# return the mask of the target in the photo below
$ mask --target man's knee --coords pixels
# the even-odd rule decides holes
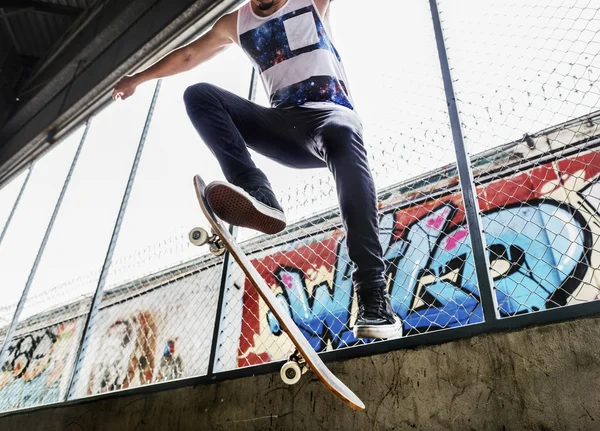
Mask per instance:
[[[335,122],[324,126],[321,134],[324,141],[331,141],[348,140],[353,138],[356,133],[356,128],[349,124],[340,122]]]
[[[359,124],[354,124],[351,122],[334,122],[323,127],[321,131],[321,138],[324,149],[328,156],[336,157],[337,155],[344,156],[348,156],[353,153],[357,153],[362,157],[365,153],[362,135],[362,131]]]
[[[202,82],[187,87],[183,95],[184,102],[187,109],[200,107],[208,105],[217,100],[216,95],[218,88],[213,84]]]

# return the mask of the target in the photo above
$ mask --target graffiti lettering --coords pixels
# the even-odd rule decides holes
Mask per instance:
[[[600,187],[596,180],[600,167],[600,157],[581,155],[586,164],[584,168],[571,174],[552,175],[548,170],[554,168],[552,164],[534,168],[541,178],[549,178],[546,183],[534,183],[533,177],[520,174],[513,178],[490,184],[481,194],[489,197],[488,205],[481,217],[500,317],[511,316],[565,305],[578,295],[589,299],[593,290],[597,297],[598,286],[583,289],[584,279],[591,279],[589,272],[593,267],[592,245],[599,234]],[[404,334],[412,334],[481,322],[483,318],[469,235],[459,195],[451,195],[439,201],[437,206],[430,203],[383,214],[380,221],[380,237],[387,269],[386,276],[394,310],[402,318]],[[348,257],[344,238],[340,237],[335,246],[319,244],[336,254],[332,260],[306,250],[317,247],[317,242],[292,245],[284,252],[275,252],[273,256],[285,255],[285,263],[268,267],[269,276],[265,275],[264,259],[254,262],[264,276],[273,277],[278,291],[277,296],[315,349],[320,351],[352,345],[358,342],[352,335],[354,309],[356,304],[351,281],[352,266]],[[311,283],[306,269],[313,265],[330,274],[321,284]],[[268,311],[266,318],[270,334],[277,336],[281,334],[278,322]],[[252,340],[249,330],[261,330],[255,321],[249,328],[243,321],[242,338]],[[270,358],[261,353],[243,364],[259,363]],[[566,169],[575,169],[571,163],[564,165]],[[566,192],[560,187],[572,187]]]

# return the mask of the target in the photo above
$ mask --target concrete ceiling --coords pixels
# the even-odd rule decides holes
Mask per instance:
[[[244,0],[0,0],[0,188],[29,165],[34,158],[45,152],[95,110],[110,101],[110,91],[115,82],[123,75],[151,63],[178,45],[187,41],[212,24],[218,17],[240,5]]]

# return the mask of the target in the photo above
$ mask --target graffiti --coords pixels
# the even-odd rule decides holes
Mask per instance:
[[[46,329],[39,333],[26,335],[9,348],[9,357],[11,357],[11,361],[4,364],[1,371],[11,370],[16,378],[23,378],[27,381],[30,381],[41,373],[46,367],[50,358],[50,346],[56,342],[57,336],[50,329]]]
[[[600,151],[589,152],[541,165],[478,187],[482,223],[500,318],[599,299],[600,277],[600,253],[593,246],[600,243]],[[157,288],[138,294],[124,293],[120,301],[100,309],[79,374],[74,381],[74,395],[83,396],[207,373],[216,312],[221,266],[213,266],[195,274],[168,282],[168,288]],[[395,312],[402,318],[405,336],[481,322],[484,318],[461,194],[452,192],[439,198],[400,208],[394,199],[381,203],[380,238],[386,265],[385,276]],[[351,280],[353,267],[349,259],[343,230],[335,229],[292,241],[251,256],[256,268],[313,347],[320,352],[371,341],[355,339],[352,332],[358,307]],[[15,337],[0,368],[0,410],[6,410],[64,400],[84,320],[80,318]],[[276,320],[241,272],[230,280],[234,287],[226,291],[215,369],[220,370],[284,359],[292,347]]]
[[[206,372],[210,355],[210,335],[206,335],[208,327],[211,334],[214,323],[210,318],[215,316],[217,296],[212,294],[214,290],[213,282],[218,279],[221,267],[215,266],[190,276],[171,281],[163,287],[137,295],[127,296],[128,300],[106,307],[99,311],[96,321],[101,323],[94,331],[88,342],[88,349],[79,377],[75,380],[73,393],[78,396],[102,393],[202,374]]]
[[[506,317],[597,299],[600,285],[596,280],[597,258],[592,247],[600,235],[600,183],[600,152],[591,151],[572,158],[546,164],[478,188],[482,225],[489,255],[490,271],[494,284],[499,316]],[[404,335],[455,327],[481,322],[483,315],[473,257],[460,192],[431,201],[382,213],[380,221],[380,238],[386,263],[386,277],[394,310],[402,318]],[[349,260],[342,231],[334,231],[311,239],[297,241],[252,261],[314,348],[319,352],[364,342],[353,337],[352,328],[357,305],[351,282],[352,265]],[[238,367],[281,358],[286,352],[267,338],[276,339],[282,333],[277,320],[263,306],[252,286],[246,281],[242,324],[238,354]]]
[[[336,263],[344,260],[338,258],[345,249],[339,245],[339,239],[335,233],[330,237],[315,237],[309,245],[301,241],[300,245],[294,244],[286,250],[280,250],[254,262],[257,269],[268,285],[272,286],[277,296],[290,311],[294,320],[313,346],[320,345],[326,332],[333,334],[349,344],[353,338],[348,322],[350,315],[348,311],[351,298],[351,285],[341,282],[341,278],[349,276],[349,269],[343,269],[334,275]],[[265,343],[255,340],[255,334],[281,333],[277,321],[266,311],[261,310],[263,302],[247,280],[245,282],[242,316],[242,330],[238,355],[240,364],[260,363],[271,359],[271,355],[267,352],[262,353],[253,351],[253,345]],[[269,333],[262,330],[258,315],[268,315],[271,328]],[[338,277],[338,282],[334,283],[334,277]],[[335,327],[336,333],[329,330]]]
[[[81,329],[81,322],[71,321],[36,331],[14,339],[8,349],[7,357],[0,370],[0,390],[3,394],[0,398],[0,408],[7,409],[37,405],[43,402],[56,402],[63,398],[66,390],[65,384],[73,364],[69,359],[75,350],[76,333]]]
[[[489,259],[495,286],[500,316],[507,316],[564,305],[567,296],[573,292],[574,282],[587,270],[591,235],[585,223],[573,208],[551,200],[533,201],[507,206],[482,214],[482,223],[489,254]],[[483,321],[474,264],[471,256],[469,236],[466,226],[462,225],[438,235],[436,241],[419,241],[415,247],[426,249],[421,253],[417,252],[411,253],[410,244],[406,246],[407,252],[401,252],[395,256],[390,265],[393,283],[390,290],[395,310],[404,321],[405,332],[412,333],[453,327]],[[570,227],[560,235],[552,234],[553,228],[564,226],[567,219]],[[418,222],[420,232],[425,231],[423,220]],[[406,258],[417,253],[416,260]],[[407,233],[408,239],[413,231],[412,226]],[[436,237],[429,231],[428,239]],[[434,244],[428,248],[422,244]]]
[[[164,347],[162,358],[161,356],[158,373],[156,380],[159,381],[166,381],[179,378],[183,376],[183,365],[181,357],[175,353],[175,346],[176,340],[169,339]]]
[[[156,326],[152,314],[148,312],[138,312],[125,319],[118,319],[109,326],[103,338],[104,343],[97,361],[97,366],[91,374],[88,389],[88,394],[92,394],[128,388],[134,381],[138,384],[144,384],[152,381],[155,362],[156,334]]]

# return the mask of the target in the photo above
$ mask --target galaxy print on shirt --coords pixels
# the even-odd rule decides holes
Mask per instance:
[[[251,59],[257,69],[261,73],[280,63],[297,56],[320,49],[329,50],[340,63],[341,57],[330,40],[316,10],[313,6],[307,6],[269,20],[260,26],[239,35],[241,47]],[[314,76],[306,80],[275,91],[270,98],[272,107],[283,108],[296,106],[311,102],[332,102],[354,110],[349,98],[347,90],[343,82],[334,76]],[[311,14],[315,24],[319,42],[294,50],[290,48],[285,28],[284,22],[290,19],[305,14]]]
[[[340,62],[341,59],[337,51],[333,46],[328,38],[324,27],[313,6],[308,6],[285,14],[280,17],[271,19],[264,24],[254,29],[248,31],[240,35],[240,43],[245,52],[252,58],[261,72],[265,71],[279,63],[307,52],[313,51],[317,49],[323,49],[331,51]],[[284,25],[284,21],[305,13],[312,13],[315,23],[319,40],[317,43],[294,50],[290,49]]]
[[[287,108],[297,106],[309,102],[332,102],[346,107],[350,109],[354,109],[347,96],[345,85],[335,77],[327,76],[316,76],[276,91],[271,98],[271,106],[277,108]]]

